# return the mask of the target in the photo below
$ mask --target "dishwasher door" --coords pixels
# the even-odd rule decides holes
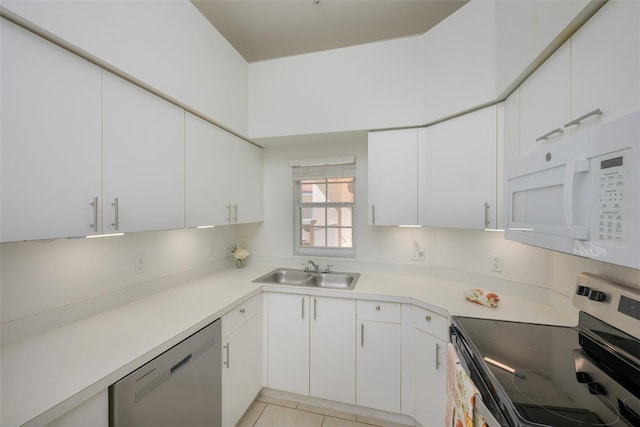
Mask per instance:
[[[110,398],[110,427],[116,427],[219,427],[221,423],[221,320],[218,319],[111,386],[109,390]]]

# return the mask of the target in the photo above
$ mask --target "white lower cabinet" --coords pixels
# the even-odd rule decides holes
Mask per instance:
[[[356,305],[355,300],[312,296],[311,300],[310,373],[310,395],[325,399],[352,404],[356,401],[355,391],[356,383],[356,352],[354,344],[356,340]]]
[[[261,389],[262,384],[261,335],[262,327],[259,309],[261,297],[257,296],[222,317],[223,327],[222,354],[222,427],[235,426]]]
[[[442,425],[444,421],[446,405],[446,348],[448,325],[448,318],[414,306],[413,311],[413,374],[414,387],[413,391],[414,399],[414,418],[424,427]]]
[[[100,392],[69,411],[53,421],[47,424],[46,427],[109,427],[109,401],[108,390],[106,389]]]
[[[398,413],[401,409],[400,399],[401,395],[401,338],[402,334],[401,321],[401,305],[397,303],[358,300],[357,305],[358,320],[357,341],[357,357],[356,404],[362,406]]]
[[[267,346],[267,387],[275,389],[309,396],[309,297],[305,295],[277,293],[265,293]]]
[[[267,352],[267,386],[275,389],[347,403],[355,404],[355,300],[338,298],[276,293],[265,293],[268,337]]]

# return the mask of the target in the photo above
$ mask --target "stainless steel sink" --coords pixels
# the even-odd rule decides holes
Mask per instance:
[[[252,281],[256,283],[288,285],[350,290],[354,289],[361,273],[354,273],[336,272],[326,273],[306,272],[302,270],[283,268],[278,268]]]

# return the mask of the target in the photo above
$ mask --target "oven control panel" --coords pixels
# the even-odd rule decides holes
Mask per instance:
[[[635,337],[640,339],[640,289],[626,283],[614,282],[608,279],[588,273],[581,273],[578,277],[576,290],[573,300],[573,306]]]

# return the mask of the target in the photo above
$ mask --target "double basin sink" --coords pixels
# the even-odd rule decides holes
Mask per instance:
[[[361,273],[351,273],[335,272],[325,273],[285,268],[278,268],[252,281],[257,283],[286,285],[338,289],[350,290],[354,289]]]

